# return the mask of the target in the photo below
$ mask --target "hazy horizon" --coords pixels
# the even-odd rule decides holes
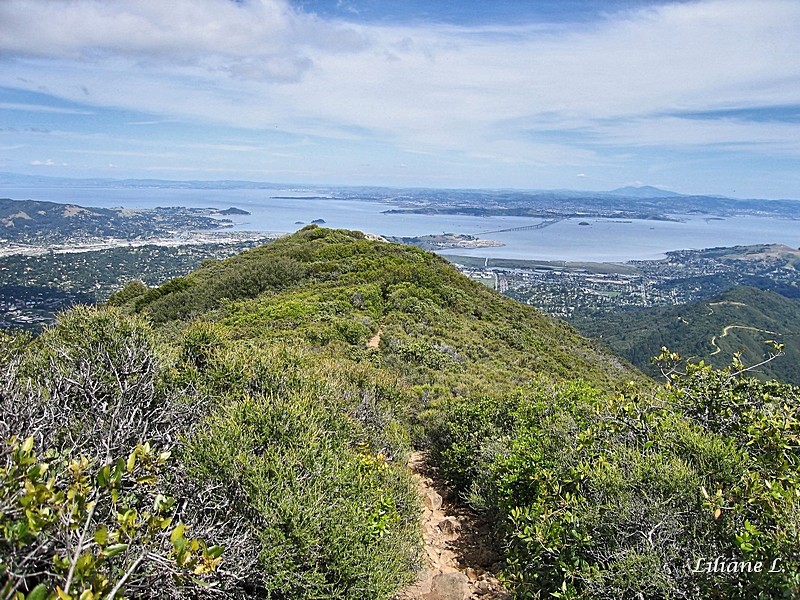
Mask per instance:
[[[361,0],[174,0],[52,2],[48,0],[7,0],[0,5],[0,172],[90,178],[296,182],[306,185],[596,191],[645,184],[680,193],[745,198],[799,198],[800,194],[800,3],[789,0],[652,0],[444,2]]]

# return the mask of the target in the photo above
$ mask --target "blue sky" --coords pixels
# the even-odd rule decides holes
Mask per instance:
[[[294,183],[439,187],[605,190],[628,185],[653,185],[685,193],[721,194],[735,197],[800,198],[800,3],[795,0],[707,0],[668,2],[636,0],[483,0],[479,2],[422,0],[3,0],[0,4],[0,171],[57,176],[184,179],[242,179]]]

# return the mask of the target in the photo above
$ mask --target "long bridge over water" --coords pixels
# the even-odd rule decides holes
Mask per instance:
[[[549,219],[533,225],[508,228],[497,230],[485,231],[474,234],[475,235],[485,235],[497,233],[542,229],[555,224],[565,219],[566,218],[558,218],[554,219]]]

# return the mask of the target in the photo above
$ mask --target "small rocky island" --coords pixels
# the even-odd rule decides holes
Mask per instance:
[[[245,210],[234,207],[230,207],[230,208],[222,210],[217,210],[217,214],[229,216],[232,215],[244,216],[252,214]]]

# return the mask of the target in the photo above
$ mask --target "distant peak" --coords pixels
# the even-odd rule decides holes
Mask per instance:
[[[627,186],[615,189],[609,192],[610,194],[641,198],[657,198],[681,196],[678,193],[665,190],[652,186]]]

